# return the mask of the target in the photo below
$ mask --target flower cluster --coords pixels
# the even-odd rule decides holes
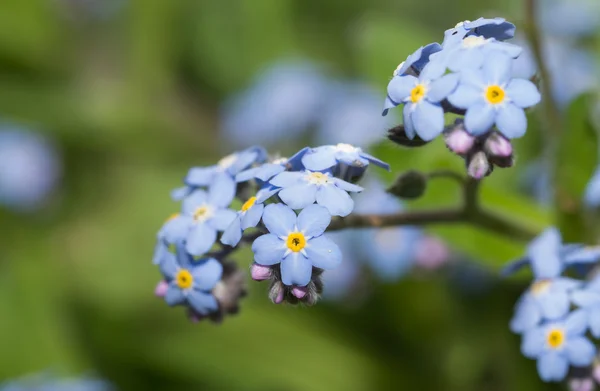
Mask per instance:
[[[206,318],[219,322],[225,314],[237,312],[239,299],[245,294],[243,278],[240,271],[226,258],[236,246],[253,241],[254,262],[250,270],[254,280],[271,280],[270,298],[276,303],[287,302],[314,304],[322,290],[321,274],[323,270],[335,268],[343,258],[338,246],[323,235],[333,216],[346,216],[352,212],[354,204],[350,194],[362,191],[361,187],[353,183],[361,178],[370,164],[389,169],[388,164],[347,143],[310,148],[304,148],[290,158],[268,158],[266,151],[259,147],[253,147],[226,157],[215,166],[191,168],[184,181],[185,186],[172,192],[172,197],[182,204],[181,211],[168,219],[158,233],[153,262],[159,267],[163,278],[156,287],[156,295],[163,298],[170,306],[184,305],[193,321]],[[242,207],[236,212],[229,207],[239,201]],[[244,231],[255,227],[255,232],[244,237]]]
[[[409,140],[420,139],[427,142],[444,133],[449,148],[466,159],[469,174],[478,180],[489,173],[494,165],[505,167],[512,165],[512,149],[509,139],[524,136],[527,128],[527,121],[524,110],[540,102],[540,94],[537,88],[531,81],[514,77],[513,66],[522,51],[521,47],[504,41],[514,37],[515,26],[501,18],[487,19],[481,18],[475,21],[465,21],[446,31],[442,44],[433,43],[420,48],[412,54],[396,69],[388,86],[383,115],[396,106],[403,105],[404,133]],[[445,113],[464,115],[464,119],[451,126],[445,127]]]
[[[537,360],[538,372],[543,381],[561,381],[567,376],[570,366],[578,368],[591,367],[596,356],[596,348],[587,335],[588,331],[594,338],[600,338],[600,279],[593,277],[589,282],[564,276],[569,269],[587,272],[600,257],[600,248],[583,246],[578,244],[563,244],[558,230],[550,228],[537,237],[529,246],[525,257],[507,266],[506,273],[512,273],[526,265],[530,266],[534,275],[534,281],[517,303],[514,316],[510,323],[511,331],[522,335],[521,351],[526,357]]]

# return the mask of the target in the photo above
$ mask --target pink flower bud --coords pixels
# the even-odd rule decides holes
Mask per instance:
[[[251,267],[251,278],[256,281],[261,281],[266,280],[271,278],[272,272],[270,267],[269,266],[265,266],[254,263]]]
[[[512,156],[513,152],[512,144],[508,139],[496,132],[494,132],[489,136],[485,142],[484,148],[487,153],[495,157],[508,157]]]
[[[299,299],[302,299],[307,293],[307,287],[305,286],[303,287],[294,287],[292,290],[292,294]]]
[[[424,269],[433,270],[439,268],[450,259],[450,253],[448,248],[444,242],[437,238],[429,236],[426,236],[417,243],[415,258],[416,265]]]
[[[489,174],[490,170],[490,164],[486,155],[483,151],[479,151],[473,155],[468,162],[468,166],[467,169],[468,175],[477,180],[480,180],[484,177]]]
[[[574,378],[576,379],[571,379],[568,384],[569,384],[569,390],[572,391],[593,391],[595,388],[593,380],[590,378]]]
[[[163,297],[165,296],[168,289],[169,285],[166,281],[162,280],[157,284],[154,294],[158,297]]]
[[[274,301],[275,304],[281,304],[283,302],[284,296],[284,290],[282,289],[280,289],[275,298]]]
[[[457,128],[446,134],[445,140],[447,147],[453,152],[460,155],[464,155],[468,154],[475,144],[476,138],[468,133],[467,131],[461,128]]]

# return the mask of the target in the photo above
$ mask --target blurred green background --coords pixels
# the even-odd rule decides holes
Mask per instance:
[[[166,216],[178,209],[169,197],[190,166],[210,164],[231,148],[218,138],[218,109],[224,98],[248,85],[256,72],[275,59],[300,55],[327,64],[335,76],[367,80],[380,88],[382,97],[394,67],[419,46],[443,39],[443,31],[468,18],[503,16],[518,25],[522,20],[522,1],[351,0],[4,0],[0,20],[0,117],[52,135],[64,156],[63,183],[43,210],[26,215],[0,210],[0,381],[48,369],[67,375],[94,373],[123,390],[372,390],[403,389],[480,391],[560,389],[540,382],[533,362],[520,355],[518,338],[507,330],[514,302],[525,286],[526,280],[494,281],[485,292],[464,290],[441,272],[404,279],[396,284],[368,283],[370,294],[363,302],[323,303],[311,308],[272,305],[266,296],[267,284],[249,283],[250,295],[243,303],[242,313],[218,325],[189,323],[182,312],[169,308],[152,294],[160,272],[150,264],[156,233]],[[551,221],[550,212],[518,192],[516,169],[497,170],[482,186],[484,203],[538,231]],[[523,252],[524,244],[467,227],[453,226],[430,229],[449,241],[451,248],[481,262],[492,271]],[[432,169],[440,167],[464,170],[461,160],[447,152],[441,140],[423,150],[406,150],[384,143],[378,149],[379,156],[391,162],[395,173],[408,168]],[[459,193],[452,183],[438,181],[414,207],[452,204]],[[533,120],[528,137],[517,142],[520,166],[539,154],[540,128]],[[243,269],[251,262],[247,251],[237,258]],[[572,110],[575,121],[585,115]],[[588,179],[592,167],[582,170]]]

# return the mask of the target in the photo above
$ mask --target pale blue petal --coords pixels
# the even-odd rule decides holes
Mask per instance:
[[[282,172],[271,179],[269,182],[271,185],[283,188],[296,185],[301,182],[303,177],[305,174],[302,172],[289,172],[285,171],[287,172]]]
[[[417,104],[415,110],[412,115],[413,122],[418,135],[425,141],[430,141],[437,137],[444,129],[444,109],[437,104],[430,103],[424,100]]]
[[[290,286],[294,285],[299,286],[305,286],[311,281],[312,267],[311,262],[299,253],[292,253],[281,261],[281,275],[282,281],[285,285]]]
[[[574,304],[581,307],[600,306],[600,293],[592,291],[586,290],[579,290],[571,293],[571,297]]]
[[[484,56],[488,56],[492,52],[496,51],[497,52],[501,52],[506,54],[514,60],[522,54],[523,50],[520,46],[513,44],[505,42],[492,41],[483,47]]]
[[[496,120],[496,125],[499,131],[505,136],[510,139],[515,138],[522,137],[525,133],[527,129],[527,119],[524,110],[511,103],[507,103],[502,106],[504,107],[499,108]]]
[[[476,103],[468,108],[466,113],[464,122],[466,130],[473,135],[477,136],[485,133],[490,130],[494,122],[496,114],[494,109],[492,106],[485,103]]]
[[[546,340],[545,334],[542,328],[536,328],[527,331],[523,334],[521,344],[521,352],[525,357],[533,359],[539,357],[544,351]]]
[[[562,240],[559,232],[556,228],[552,227],[547,229],[530,243],[527,249],[527,256],[530,258],[533,272],[537,279],[555,278],[562,273],[562,264],[559,253]]]
[[[187,253],[186,248],[184,243],[177,243],[175,250],[176,261],[180,267],[185,269],[189,269],[192,267],[193,257],[189,254]]]
[[[538,301],[540,305],[542,314],[545,319],[554,320],[558,319],[566,315],[569,311],[570,305],[569,301],[569,297],[567,293],[563,291],[548,291],[537,296]]]
[[[470,85],[466,84],[460,84],[457,88],[450,96],[449,94],[448,100],[452,105],[458,108],[466,109],[477,103],[483,103],[483,91],[480,89]]]
[[[256,203],[260,203],[261,204],[276,194],[281,190],[281,188],[273,186],[268,185],[268,186],[261,189],[256,193]]]
[[[354,202],[347,192],[332,185],[325,185],[319,187],[316,193],[316,200],[319,205],[326,207],[331,215],[344,217],[351,213],[354,206]]]
[[[265,206],[262,204],[254,204],[251,208],[246,211],[246,213],[241,216],[241,229],[245,230],[251,227],[256,227],[260,221],[262,217],[264,210]]]
[[[454,72],[458,72],[468,68],[479,69],[483,65],[485,58],[484,52],[480,46],[475,48],[471,48],[458,50],[450,57],[448,64],[448,68]]]
[[[285,171],[285,167],[280,164],[265,164],[257,168],[259,169],[256,174],[256,178],[266,182],[273,177],[278,174]]]
[[[196,265],[192,270],[192,274],[194,282],[194,289],[205,291],[209,291],[213,289],[222,276],[223,270],[223,265],[215,259],[209,258]]]
[[[573,366],[581,367],[590,365],[593,361],[595,356],[596,350],[595,346],[587,339],[584,337],[576,337],[578,338],[569,339],[566,348],[567,355],[570,362]]]
[[[189,233],[186,245],[186,251],[194,256],[200,256],[208,252],[215,242],[217,234],[216,230],[207,224],[196,224]]]
[[[339,188],[348,192],[360,192],[364,190],[362,187],[348,182],[338,178],[332,178],[334,184]]]
[[[561,381],[566,377],[569,367],[567,359],[559,353],[552,351],[542,355],[538,360],[537,365],[538,372],[542,380],[547,382],[552,381]]]
[[[434,63],[430,62],[424,67],[419,76],[419,81],[429,81],[437,79],[441,77],[445,72],[445,67],[442,67]]]
[[[159,239],[156,244],[155,247],[153,254],[153,258],[152,263],[156,265],[162,264],[161,263],[163,259],[168,253],[169,255],[169,249],[167,244],[161,239]]]
[[[224,231],[232,222],[236,218],[237,214],[235,211],[228,209],[216,209],[213,216],[206,222],[217,231]]]
[[[595,338],[600,338],[600,307],[594,307],[587,311],[589,328],[592,334]]]
[[[513,79],[508,84],[506,88],[506,95],[511,99],[512,103],[521,108],[526,108],[535,105],[540,102],[541,96],[535,84],[528,80],[522,79]]]
[[[190,229],[194,221],[188,216],[180,215],[166,222],[161,229],[158,236],[164,239],[167,243],[171,244],[179,242],[185,240]]]
[[[580,287],[584,283],[580,280],[566,277],[558,277],[553,279],[551,287],[552,290],[571,291]]]
[[[340,265],[342,261],[342,254],[340,249],[337,244],[324,236],[319,236],[308,241],[305,250],[309,260],[312,264],[315,267],[327,270],[333,269]]]
[[[174,254],[167,252],[162,259],[159,265],[161,272],[166,279],[170,280],[174,279],[177,272],[179,268]]]
[[[269,266],[280,263],[286,250],[286,247],[284,241],[273,234],[266,234],[257,238],[252,245],[252,250],[254,253],[254,258],[255,262],[261,265]]]
[[[234,247],[238,244],[242,237],[241,219],[239,218],[242,216],[237,216],[226,229],[223,233],[220,239],[221,243]]]
[[[189,304],[193,310],[201,315],[206,315],[210,313],[218,310],[218,303],[213,295],[199,291],[193,290],[188,295],[187,299]]]
[[[255,178],[263,166],[259,166],[261,167],[256,167],[245,170],[239,173],[235,176],[235,181],[239,183],[248,181]]]
[[[306,169],[313,171],[320,171],[325,170],[337,164],[335,157],[335,148],[326,148],[316,149],[306,153],[302,158],[302,162]]]
[[[207,202],[207,192],[198,189],[193,191],[190,195],[183,200],[182,205],[182,214],[190,216],[194,213],[197,208],[201,206]]]
[[[236,190],[236,183],[233,178],[226,174],[217,174],[213,182],[210,186],[208,192],[208,202],[212,205],[223,208],[229,206],[235,196]]]
[[[390,108],[392,108],[398,106],[399,103],[394,102],[388,97],[390,96],[386,96],[386,98],[384,102],[384,108],[382,112],[382,116],[386,116],[388,113]]]
[[[290,208],[282,204],[279,203],[275,204],[270,204],[265,207],[263,214],[263,222],[268,230],[273,234],[280,236],[286,236],[293,230],[296,223],[296,214]]]
[[[483,65],[482,70],[485,80],[490,84],[503,86],[510,80],[512,68],[512,58],[505,53],[498,51],[492,51],[488,53],[485,63]]]
[[[461,71],[460,76],[460,83],[463,85],[468,85],[474,87],[479,90],[483,93],[483,89],[489,84],[485,80],[481,70],[468,68]]]
[[[185,179],[184,178],[184,183],[190,186],[207,186],[211,183],[214,176],[216,172],[216,166],[212,166],[208,167],[195,167],[190,169]]]
[[[314,204],[308,206],[299,213],[297,220],[297,227],[300,232],[309,237],[315,237],[323,234],[331,221],[331,216],[327,209],[323,206]]]
[[[181,289],[173,284],[170,284],[168,288],[164,297],[164,298],[166,302],[169,306],[173,306],[178,305],[184,303],[186,299]]]
[[[371,163],[379,167],[387,170],[390,171],[390,167],[389,164],[369,154],[364,152],[360,152],[360,156],[365,159],[366,159]]]
[[[303,165],[302,164],[302,157],[312,149],[309,147],[304,147],[293,155],[287,160],[286,166],[288,166],[290,171],[298,171],[304,169]]]
[[[446,98],[454,91],[458,84],[459,78],[459,74],[455,73],[446,75],[437,80],[433,81],[430,85],[427,94],[427,100],[434,102],[439,102]]]
[[[282,201],[286,204],[293,209],[302,209],[315,202],[315,198],[317,193],[317,185],[306,183],[304,183],[282,189],[278,194]]]
[[[415,132],[414,125],[411,117],[412,113],[412,104],[405,104],[403,108],[403,118],[404,130],[406,134],[406,135],[410,140],[414,139],[416,133]]]
[[[392,79],[388,85],[388,90],[387,88],[388,96],[395,102],[400,103],[410,96],[411,91],[415,87],[418,82],[417,78],[411,75],[406,75],[404,76],[397,76]]]
[[[538,325],[542,318],[539,305],[528,297],[527,297],[519,301],[513,317],[510,322],[510,330],[515,333],[521,333],[530,330]]]
[[[565,322],[565,329],[569,337],[579,336],[585,333],[587,326],[588,321],[588,317],[586,312],[580,309],[573,312],[568,316]]]
[[[194,189],[188,186],[182,186],[184,187],[177,188],[171,191],[170,195],[173,200],[176,201],[180,201],[187,197],[192,191]]]

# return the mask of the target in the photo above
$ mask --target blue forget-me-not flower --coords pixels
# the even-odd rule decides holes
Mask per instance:
[[[263,215],[263,222],[270,233],[261,236],[255,240],[252,246],[255,262],[260,265],[269,266],[280,264],[282,282],[286,285],[306,286],[311,280],[312,268],[333,269],[341,263],[342,255],[338,246],[323,235],[331,220],[330,214],[326,208],[318,205],[310,205],[303,209],[298,215],[290,208],[282,204],[271,204],[266,206]]]
[[[284,171],[297,171],[303,169],[303,166],[301,160],[305,153],[311,149],[306,146],[289,158],[280,157],[259,165],[259,166],[250,168],[239,173],[235,176],[236,182],[244,182],[253,179],[257,179],[263,182],[266,182],[274,176]]]
[[[445,48],[460,44],[461,41],[466,37],[474,35],[482,36],[485,38],[493,38],[499,41],[503,41],[514,37],[516,27],[511,23],[502,18],[497,17],[492,19],[480,18],[474,21],[465,21],[457,23],[455,27],[445,31],[442,47]]]
[[[373,156],[365,152],[361,148],[348,144],[340,143],[336,145],[326,145],[310,149],[302,158],[302,163],[307,170],[316,171],[321,171],[331,169],[336,177],[345,178],[344,171],[350,169],[353,171],[352,175],[361,175],[371,163],[389,171],[390,167],[388,164]]]

